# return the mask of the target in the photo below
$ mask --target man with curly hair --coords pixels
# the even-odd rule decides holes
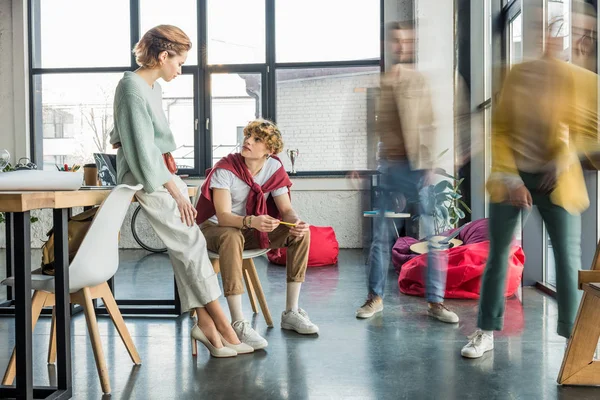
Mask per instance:
[[[201,190],[201,195],[197,204],[197,220],[206,239],[209,250],[219,253],[224,293],[231,313],[232,325],[240,340],[257,350],[267,347],[268,342],[255,331],[244,317],[242,310],[242,295],[244,291],[242,264],[242,250],[262,248],[287,248],[287,284],[286,309],[282,314],[281,327],[302,334],[316,334],[320,329],[310,321],[307,313],[298,306],[301,284],[304,280],[307,266],[310,237],[309,225],[300,219],[292,207],[289,192],[291,182],[277,154],[284,148],[281,133],[275,124],[266,120],[254,120],[244,128],[244,140],[241,152],[228,155],[219,161],[209,172]]]

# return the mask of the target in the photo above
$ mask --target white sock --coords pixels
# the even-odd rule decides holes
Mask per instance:
[[[242,308],[242,294],[232,295],[226,297],[231,316],[232,323],[244,319]]]
[[[483,333],[491,337],[492,339],[493,337],[493,335],[494,331],[492,330],[482,330]]]
[[[299,294],[300,296],[301,282],[287,282],[286,301],[286,311],[298,311],[299,305],[298,307]]]

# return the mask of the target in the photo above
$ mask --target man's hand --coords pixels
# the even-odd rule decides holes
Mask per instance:
[[[294,227],[290,228],[290,234],[295,237],[301,238],[302,237],[309,232],[309,224],[298,219],[295,223],[296,224]]]
[[[539,188],[540,192],[544,194],[549,194],[555,190],[557,179],[557,173],[556,169],[552,169],[552,170],[544,174],[540,183]]]
[[[268,215],[262,215],[260,216],[256,216],[252,217],[252,222],[251,227],[261,232],[271,232],[279,226],[279,220],[275,219]]]
[[[530,193],[528,189],[523,185],[521,185],[516,188],[509,191],[509,203],[515,207],[524,208],[531,208],[532,204],[532,198]]]

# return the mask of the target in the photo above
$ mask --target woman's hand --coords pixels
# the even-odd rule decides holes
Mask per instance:
[[[295,237],[301,238],[302,237],[309,232],[309,224],[298,219],[295,223],[296,224],[295,226],[290,228],[290,234]]]
[[[195,224],[195,219],[197,215],[197,211],[195,208],[187,198],[180,194],[174,198],[177,204],[181,217],[181,221],[190,227]]]
[[[279,220],[272,217],[268,215],[262,215],[260,216],[253,216],[252,218],[251,227],[261,232],[271,232],[276,229],[279,225]]]

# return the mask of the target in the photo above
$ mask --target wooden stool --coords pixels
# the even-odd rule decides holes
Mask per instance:
[[[253,258],[261,256],[267,253],[271,249],[255,249],[251,250],[244,250],[242,254],[243,264],[243,275],[253,313],[258,313],[256,302],[257,299],[268,327],[273,328],[273,322],[262,287],[253,260]],[[220,273],[219,254],[209,251],[208,254],[216,273]],[[190,317],[193,318],[196,313],[194,309],[190,313]]]
[[[557,380],[559,384],[568,385],[584,385],[591,386],[600,385],[600,361],[595,361],[594,356],[600,337],[600,262],[599,258],[600,246],[599,242],[594,258],[593,264],[590,271],[579,271],[579,288],[584,291],[573,329]]]

